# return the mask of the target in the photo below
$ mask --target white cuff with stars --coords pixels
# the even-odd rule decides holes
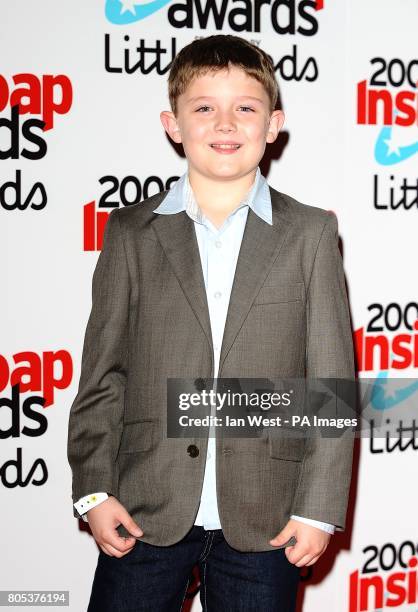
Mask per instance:
[[[87,511],[91,509],[104,501],[108,498],[108,494],[105,492],[99,492],[97,493],[90,494],[79,499],[74,505],[77,511],[82,517],[85,522],[88,522],[87,515]]]

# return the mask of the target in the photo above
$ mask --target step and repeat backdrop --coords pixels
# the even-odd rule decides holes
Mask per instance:
[[[77,390],[84,333],[91,304],[91,282],[108,215],[113,208],[132,205],[172,185],[186,169],[186,160],[165,134],[159,112],[168,109],[167,80],[171,62],[180,49],[195,38],[223,32],[240,35],[263,48],[274,61],[286,123],[277,143],[268,146],[260,169],[273,187],[303,202],[333,211],[337,216],[351,309],[359,377],[415,378],[418,370],[418,297],[416,276],[418,213],[418,0],[269,0],[262,2],[227,0],[118,0],[74,2],[16,0],[0,5],[0,228],[1,279],[0,356],[0,525],[1,557],[0,590],[28,590],[69,591],[69,609],[74,612],[86,611],[98,550],[86,524],[73,518],[70,469],[66,457],[68,412]],[[398,424],[399,436],[393,435],[395,401],[384,406],[388,436],[357,438],[346,531],[334,535],[325,555],[313,567],[303,569],[298,609],[303,612],[418,611],[418,556],[418,413]],[[198,575],[194,576],[184,609],[200,611]]]

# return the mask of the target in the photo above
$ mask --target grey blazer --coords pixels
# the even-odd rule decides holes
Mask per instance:
[[[132,206],[114,210],[109,217],[92,282],[92,307],[85,334],[79,388],[69,414],[68,457],[73,477],[73,502],[94,491],[106,491],[116,496],[143,530],[142,541],[164,546],[178,542],[193,525],[200,499],[208,438],[182,439],[166,438],[167,378],[211,378],[213,374],[213,350],[206,294],[193,222],[185,212],[163,216],[152,212],[168,192],[164,191]],[[348,305],[335,216],[319,208],[302,204],[270,187],[274,225],[265,224],[250,208],[237,263],[219,361],[219,377],[291,378],[296,377],[354,378],[354,357]],[[217,496],[221,522],[226,542],[241,552],[273,550],[269,542],[285,525],[291,513],[344,527],[352,464],[353,437],[292,439],[268,435],[257,438],[216,438]],[[117,527],[120,535],[129,535],[123,526]],[[190,452],[190,445],[195,445],[200,452]]]

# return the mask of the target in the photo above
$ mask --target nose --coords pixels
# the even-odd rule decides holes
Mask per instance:
[[[217,131],[228,132],[235,131],[236,127],[234,119],[231,113],[227,112],[222,112],[217,116],[215,128]]]

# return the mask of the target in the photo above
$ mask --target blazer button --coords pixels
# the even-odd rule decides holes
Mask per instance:
[[[205,380],[202,378],[196,378],[194,382],[196,390],[198,391],[202,391],[205,390],[206,386]]]
[[[194,458],[198,456],[199,454],[199,450],[197,446],[192,444],[187,447],[187,451],[190,456]]]
[[[233,450],[230,448],[224,448],[222,451],[223,455],[227,455],[228,456],[233,454]]]

